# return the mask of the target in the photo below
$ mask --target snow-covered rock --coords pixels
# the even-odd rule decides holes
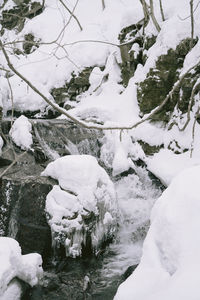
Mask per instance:
[[[11,238],[5,237],[0,237],[0,298],[2,300],[8,300],[6,299],[13,300],[20,299],[21,291],[21,287],[17,281],[11,281],[15,278],[18,278],[32,286],[37,285],[43,274],[42,265],[42,259],[40,255],[36,253],[33,254],[21,255],[21,249],[17,241]]]
[[[198,151],[197,155],[193,155],[191,158],[191,152],[189,151],[180,154],[176,154],[171,151],[167,149],[162,149],[152,157],[147,159],[147,166],[150,171],[157,177],[158,177],[165,186],[167,186],[171,183],[172,179],[182,171],[187,168],[200,164],[199,151]]]
[[[70,155],[58,159],[48,165],[41,175],[48,176],[58,180],[59,184],[54,187],[47,197],[46,204],[46,210],[49,217],[48,221],[52,231],[53,240],[55,246],[61,244],[65,246],[66,252],[66,256],[72,256],[74,257],[82,255],[82,246],[86,247],[91,247],[96,254],[100,248],[102,243],[112,237],[116,230],[116,226],[118,209],[114,187],[109,177],[103,168],[99,166],[97,160],[93,157],[89,155]]]
[[[12,139],[17,146],[24,150],[30,149],[31,146],[33,142],[32,137],[31,131],[32,129],[32,125],[24,115],[22,115],[14,122],[11,129],[9,133]]]
[[[186,300],[196,300],[200,299],[200,280],[199,276],[200,252],[200,240],[199,236],[200,226],[199,214],[200,208],[200,187],[199,183],[200,173],[200,165],[186,169],[173,179],[171,184],[164,192],[154,206],[151,217],[151,225],[143,246],[143,255],[140,264],[131,276],[120,286],[114,300],[134,299],[137,300],[175,300],[179,299]]]

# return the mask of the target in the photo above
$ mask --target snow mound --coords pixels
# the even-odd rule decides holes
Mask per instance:
[[[117,204],[115,192],[113,184],[104,169],[98,165],[97,159],[89,155],[70,155],[58,159],[48,165],[46,169],[42,172],[41,176],[49,176],[58,180],[59,185],[54,186],[51,192],[47,195],[46,204],[46,210],[49,216],[49,222],[52,232],[54,246],[64,245],[66,250],[66,256],[76,257],[82,255],[82,245],[87,248],[89,239],[91,239],[92,250],[97,253],[103,242],[113,236],[116,230]]]
[[[42,266],[42,259],[40,255],[36,253],[33,254],[21,255],[21,249],[17,241],[11,238],[5,237],[0,237],[0,271],[0,299],[7,299],[12,300],[20,299],[21,290],[19,286],[19,283],[15,282],[10,282],[15,278],[21,279],[32,286],[36,285],[41,278],[43,273]]]
[[[150,171],[157,177],[160,179],[165,186],[168,186],[174,177],[180,173],[182,171],[187,168],[189,168],[195,165],[200,164],[200,161],[199,156],[192,155],[194,156],[190,157],[190,151],[180,154],[175,154],[171,151],[167,149],[162,149],[151,158],[150,157],[147,161],[147,166]]]
[[[200,204],[199,196],[200,192],[199,178],[200,174],[200,165],[185,170],[173,179],[171,184],[164,192],[155,205],[152,211],[150,229],[145,240],[143,248],[143,255],[140,264],[131,276],[120,286],[114,300],[126,299],[145,300],[175,300],[179,299],[186,300],[195,300],[200,299],[200,281],[199,277],[200,249],[200,240],[199,236],[200,226],[199,216]]]
[[[9,133],[12,139],[17,146],[24,150],[30,149],[31,146],[33,142],[32,137],[31,131],[32,129],[32,125],[24,115],[22,115],[15,121]]]

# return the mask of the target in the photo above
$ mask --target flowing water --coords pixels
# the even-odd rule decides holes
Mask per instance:
[[[115,186],[119,203],[119,209],[121,213],[120,217],[118,234],[115,241],[107,247],[104,253],[100,254],[98,258],[78,259],[67,259],[62,262],[54,269],[51,268],[46,271],[42,291],[42,299],[48,300],[53,299],[61,299],[77,300],[81,299],[112,300],[120,283],[124,281],[131,273],[140,261],[142,250],[142,244],[149,226],[150,213],[154,203],[161,193],[161,187],[156,184],[150,179],[148,171],[144,168],[136,167],[136,174],[132,174],[115,181]],[[37,297],[32,299],[41,299]]]

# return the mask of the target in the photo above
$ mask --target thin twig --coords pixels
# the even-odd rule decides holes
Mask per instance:
[[[181,18],[178,14],[178,18],[182,21],[186,20],[187,19],[191,18],[191,15],[188,16],[184,18]],[[193,13],[196,11],[200,3],[200,1],[199,1],[196,6],[194,10],[193,9]]]
[[[190,9],[191,23],[191,37],[190,46],[190,50],[191,50],[193,46],[194,34],[194,17],[193,4],[193,0],[191,0],[190,3]]]
[[[196,92],[200,87],[200,82],[198,79],[197,81],[194,85],[192,89],[191,95],[190,97],[187,113],[187,119],[183,127],[178,129],[181,131],[184,131],[189,123],[190,121],[190,114],[191,110],[194,100],[194,96]]]
[[[199,115],[200,109],[200,107],[198,107],[198,109],[196,113],[192,129],[192,141],[191,145],[190,158],[192,158],[193,151],[194,149],[194,143],[195,129],[196,124],[198,115]]]
[[[62,0],[59,0],[61,3],[70,14],[76,21],[81,31],[83,30],[83,29],[78,19],[74,14],[73,11],[70,10]]]
[[[155,25],[156,28],[159,33],[161,29],[160,26],[157,21],[154,13],[153,0],[150,0],[150,15],[154,25]]]
[[[162,4],[162,0],[159,0],[160,8],[161,15],[162,17],[162,21],[165,21],[165,18]]]
[[[16,162],[28,152],[26,151],[24,152],[15,158],[15,159],[4,171],[0,174],[0,178],[4,177],[2,176],[5,175],[6,172],[16,164],[14,163],[18,163]]]
[[[6,73],[6,77],[10,91],[10,96],[12,105],[11,116],[11,128],[13,124],[14,112],[14,105],[13,92],[9,78]]]

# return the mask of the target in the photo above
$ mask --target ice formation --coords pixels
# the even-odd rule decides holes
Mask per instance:
[[[93,157],[89,155],[72,155],[62,157],[50,163],[41,175],[48,176],[58,180],[59,185],[54,186],[51,192],[47,195],[46,204],[46,211],[49,217],[48,221],[52,231],[54,245],[64,244],[66,251],[66,256],[76,257],[81,255],[83,246],[87,247],[91,243],[92,250],[97,253],[103,242],[113,237],[116,230],[116,226],[118,209],[114,187],[109,177],[103,168],[99,166],[97,160]]]

